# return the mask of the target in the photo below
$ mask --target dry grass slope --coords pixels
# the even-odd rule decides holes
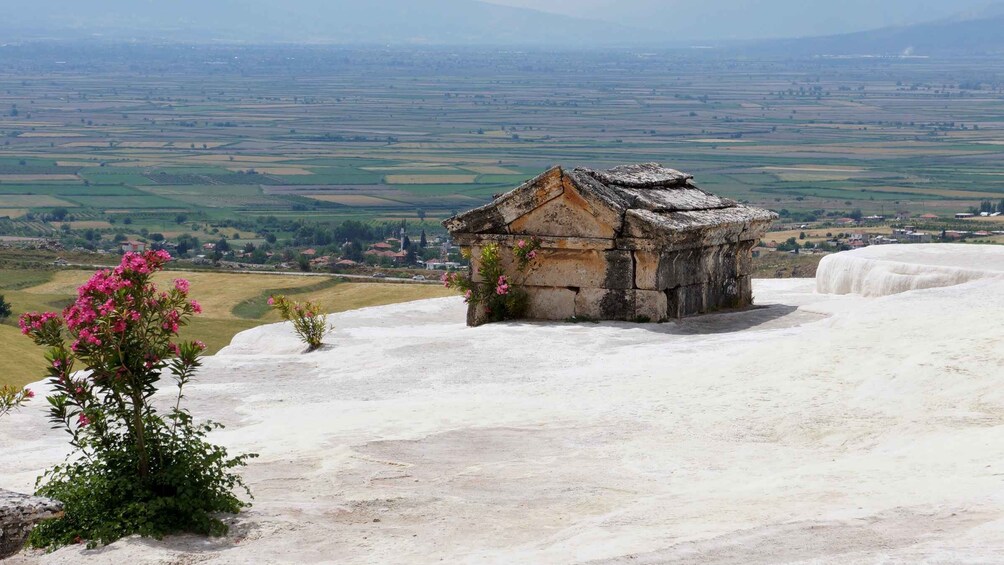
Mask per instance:
[[[274,289],[285,289],[295,300],[310,300],[319,303],[326,312],[340,312],[360,308],[454,295],[440,286],[384,283],[346,283],[297,294],[295,289],[313,287],[322,279],[318,277],[175,271],[158,274],[155,279],[158,285],[169,285],[177,278],[187,278],[191,283],[191,295],[203,305],[204,312],[180,333],[184,339],[199,339],[206,342],[210,355],[229,344],[233,336],[242,331],[262,324],[280,321],[278,314],[270,311],[258,319],[242,319],[233,313],[234,307],[244,301],[258,297]],[[0,291],[14,307],[16,316],[26,311],[57,310],[74,296],[77,288],[90,276],[91,271],[69,270],[50,273],[49,280],[21,288],[26,282],[6,271],[0,279]],[[45,365],[42,351],[21,335],[13,319],[0,328],[0,384],[22,385],[42,378]]]

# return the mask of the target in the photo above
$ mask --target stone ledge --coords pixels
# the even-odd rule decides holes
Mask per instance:
[[[63,513],[63,506],[60,502],[45,498],[27,495],[0,489],[0,560],[20,551],[31,529],[38,523],[44,520],[61,517]]]

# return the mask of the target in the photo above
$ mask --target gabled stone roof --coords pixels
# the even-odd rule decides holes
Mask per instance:
[[[717,227],[727,228],[734,237],[748,230],[754,224],[762,226],[778,217],[771,211],[741,205],[736,201],[706,192],[692,183],[693,176],[655,163],[617,166],[601,172],[583,167],[568,171],[555,167],[500,196],[488,204],[448,219],[442,223],[453,234],[502,234],[511,232],[509,224],[562,194],[566,182],[570,182],[591,207],[602,207],[620,218],[613,229],[624,237],[658,238],[670,232],[713,230]]]
[[[671,188],[685,185],[694,176],[674,169],[666,168],[657,163],[644,163],[631,165],[622,165],[603,171],[596,171],[585,168],[578,168],[574,170],[588,174],[606,185],[633,188]]]
[[[715,209],[734,207],[739,203],[727,198],[723,198],[701,190],[690,182],[694,176],[664,167],[657,163],[640,164],[619,166],[605,171],[596,171],[584,168],[577,168],[571,172],[572,178],[587,176],[602,184],[625,200],[628,208],[644,209],[656,212],[668,212]]]

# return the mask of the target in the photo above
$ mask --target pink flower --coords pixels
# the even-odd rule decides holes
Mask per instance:
[[[521,249],[526,247],[526,241],[521,239],[521,240],[518,241],[517,246]]]
[[[174,286],[176,290],[182,293],[188,293],[190,288],[190,282],[186,279],[176,279],[174,282]]]
[[[496,293],[499,295],[506,295],[509,291],[509,286],[505,275],[501,275],[498,279],[496,289]]]
[[[275,298],[270,296],[267,301],[267,303],[269,306],[273,306],[275,303]]]
[[[58,315],[52,312],[39,313],[35,312],[31,312],[22,315],[19,319],[19,326],[23,334],[27,335],[31,332],[41,330],[46,325],[51,323],[59,324]]]
[[[194,343],[200,350],[205,350],[207,346],[206,345],[205,343],[200,340],[195,340]]]
[[[78,416],[78,425],[81,427],[85,427],[91,423],[91,422],[88,417],[84,413],[80,413]]]
[[[532,260],[533,259],[536,257],[536,252],[534,249],[527,254],[527,258]]]
[[[23,392],[24,396],[27,398],[34,398],[35,394],[31,389],[29,389],[25,388]]]
[[[198,314],[202,312],[202,308],[200,304],[195,300],[192,300],[190,303],[194,313]]]

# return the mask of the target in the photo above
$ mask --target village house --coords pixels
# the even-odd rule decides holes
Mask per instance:
[[[893,229],[891,236],[901,241],[906,241],[912,243],[930,243],[932,240],[932,235],[925,232],[917,232],[913,226],[907,226],[904,228]]]
[[[528,318],[562,320],[575,316],[599,319],[660,321],[727,308],[739,308],[751,305],[752,249],[778,215],[705,192],[692,183],[693,176],[653,163],[617,167],[603,171],[555,167],[481,207],[444,221],[455,243],[472,250],[472,276],[478,281],[478,259],[482,245],[498,241],[506,251],[520,239],[535,237],[541,241],[539,267],[528,274],[524,284],[530,300]],[[480,315],[472,305],[467,321],[474,324]],[[503,258],[511,272],[513,260],[508,250]]]
[[[462,266],[460,263],[435,259],[430,259],[424,263],[426,269],[429,270],[448,270],[447,271],[460,269]]]
[[[121,248],[123,253],[141,253],[145,252],[146,248],[146,243],[139,241],[132,240],[128,240],[121,243]]]

